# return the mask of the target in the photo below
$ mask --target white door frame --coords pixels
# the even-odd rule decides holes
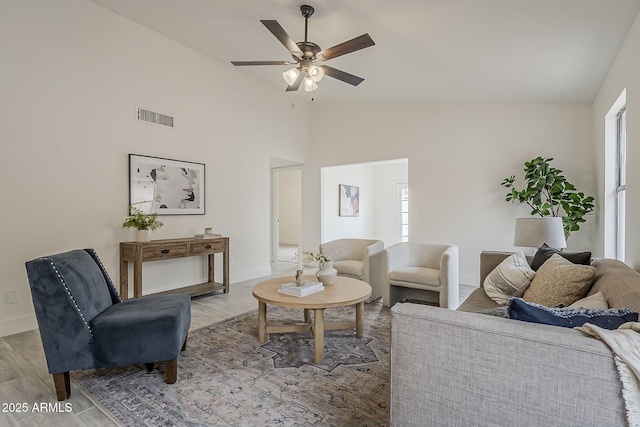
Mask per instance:
[[[279,208],[280,193],[279,188],[279,174],[281,171],[300,170],[300,180],[302,180],[302,165],[298,166],[295,166],[272,168],[271,182],[272,186],[271,191],[271,228],[272,232],[271,237],[271,254],[270,258],[272,262],[278,261],[280,227],[279,218],[280,217]]]

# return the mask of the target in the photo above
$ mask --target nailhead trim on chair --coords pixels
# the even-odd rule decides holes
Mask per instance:
[[[73,303],[76,309],[87,328],[92,336],[93,338],[93,332],[90,326],[80,308],[70,290],[64,279],[53,261],[49,258],[43,258],[48,261],[66,292]]]
[[[107,272],[106,269],[102,263],[101,259],[98,256],[94,249],[85,249],[85,251],[89,251],[94,255],[93,257],[94,259],[97,263],[103,274],[105,278],[105,279],[110,277]],[[119,302],[123,302],[119,292],[115,287],[110,279],[106,280],[107,284],[111,289],[118,297]]]

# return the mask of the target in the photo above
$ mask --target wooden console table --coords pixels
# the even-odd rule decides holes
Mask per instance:
[[[202,295],[217,290],[224,290],[224,294],[229,292],[229,240],[226,236],[218,238],[190,238],[155,240],[147,242],[120,242],[120,293],[123,300],[128,299],[129,291],[128,262],[133,263],[133,280],[134,298],[142,297],[142,262],[206,255],[208,259],[208,273],[207,282],[157,293],[161,294],[187,292],[192,296]],[[223,253],[223,279],[222,283],[214,281],[214,257],[215,253]]]

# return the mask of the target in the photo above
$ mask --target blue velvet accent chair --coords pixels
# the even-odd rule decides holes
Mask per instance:
[[[176,294],[152,296],[122,301],[102,263],[93,249],[84,249],[38,258],[25,263],[34,306],[49,370],[53,376],[58,400],[64,400],[70,396],[70,384],[69,371],[91,368],[108,368],[144,363],[150,372],[155,362],[165,361],[166,383],[173,384],[177,378],[177,356],[185,347],[191,319],[189,294]]]

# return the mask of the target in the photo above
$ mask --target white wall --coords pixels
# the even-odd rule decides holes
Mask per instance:
[[[279,242],[282,244],[298,245],[301,239],[302,220],[301,213],[301,169],[279,170],[278,174],[279,230]]]
[[[605,151],[605,131],[604,120],[605,116],[622,91],[626,88],[627,112],[627,148],[626,245],[626,263],[636,269],[640,269],[640,227],[636,227],[638,215],[640,211],[640,189],[637,185],[640,181],[640,81],[638,77],[640,73],[640,14],[632,26],[609,72],[602,85],[593,105],[593,121],[595,140],[595,167],[598,185],[597,190],[598,199],[602,200],[609,195],[604,193],[605,167],[604,155]],[[594,245],[595,252],[601,257],[604,247],[604,225],[606,220],[603,203],[597,203],[597,238]]]
[[[0,15],[0,38],[3,48],[0,57],[0,168],[2,209],[0,213],[0,336],[36,328],[24,264],[29,259],[76,248],[95,247],[115,281],[118,276],[118,242],[133,240],[133,232],[119,227],[128,210],[128,153],[133,153],[206,163],[206,216],[162,216],[165,226],[154,234],[154,239],[191,236],[210,226],[231,238],[231,282],[269,273],[270,211],[270,155],[304,163],[308,150],[308,110],[305,104],[240,73],[230,65],[217,62],[89,2],[78,0],[21,0],[2,3]],[[146,293],[203,280],[206,271],[203,259],[195,258],[144,265],[144,285]],[[176,117],[174,129],[136,122],[136,105]],[[5,304],[7,289],[19,289],[20,303]]]
[[[322,232],[321,241],[325,242],[341,238],[371,238],[374,230],[374,186],[372,165],[363,164],[350,165],[325,168],[321,171],[322,177],[321,191],[322,207]],[[340,184],[359,187],[359,216],[350,217],[346,216],[339,216],[339,188]]]
[[[587,105],[437,105],[415,104],[313,104],[310,119],[310,157],[303,174],[303,238],[309,246],[320,236],[319,221],[320,204],[318,192],[321,167],[404,157],[409,158],[410,240],[451,242],[460,246],[461,282],[478,285],[479,255],[482,250],[513,250],[514,221],[516,217],[529,215],[528,209],[508,204],[504,200],[505,189],[499,185],[502,179],[514,174],[522,178],[523,163],[539,155],[554,157],[554,165],[564,171],[568,179],[584,192],[593,194],[595,190],[591,106]],[[571,236],[568,249],[591,249],[593,233],[590,223],[584,229]]]
[[[396,217],[399,210],[398,205],[399,201],[396,198],[396,185],[401,182],[408,182],[408,163],[407,159],[401,159],[388,162],[375,163],[373,167],[374,179],[374,184],[376,192],[374,212],[375,212],[375,221],[373,238],[384,241],[385,246],[390,246],[401,241],[396,227],[396,221],[401,219]]]
[[[344,238],[358,238],[382,240],[387,246],[394,243],[395,231],[395,183],[408,180],[408,163],[406,159],[381,162],[362,163],[321,168],[321,178],[322,228],[321,242]],[[360,215],[356,217],[345,217],[339,216],[339,184],[351,185],[359,187],[360,197]]]

